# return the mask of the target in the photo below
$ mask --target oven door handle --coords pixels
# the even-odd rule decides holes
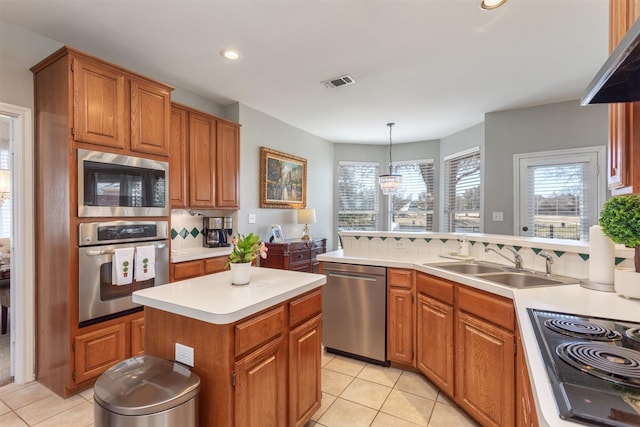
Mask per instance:
[[[92,256],[111,255],[114,254],[114,250],[88,250],[84,253],[87,254],[85,255]],[[157,249],[162,249],[166,247],[166,244],[162,243],[163,244],[154,244],[153,246]],[[146,246],[144,245],[138,245],[141,246]],[[135,248],[138,246],[134,247]]]

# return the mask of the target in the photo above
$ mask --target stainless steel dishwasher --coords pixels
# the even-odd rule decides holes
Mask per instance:
[[[323,289],[323,345],[327,351],[368,361],[387,366],[389,365],[386,356],[386,268],[382,267],[324,262],[323,267],[323,272],[327,277],[327,281]]]

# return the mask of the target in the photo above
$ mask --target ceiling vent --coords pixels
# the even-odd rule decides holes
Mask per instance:
[[[343,75],[345,76],[342,76],[327,80],[322,82],[327,88],[334,88],[349,85],[356,83],[355,79],[348,75]]]

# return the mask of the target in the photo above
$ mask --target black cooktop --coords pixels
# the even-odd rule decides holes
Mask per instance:
[[[535,333],[552,387],[560,416],[564,419],[587,425],[603,426],[640,427],[640,323],[622,321],[539,310],[528,309],[534,328]]]

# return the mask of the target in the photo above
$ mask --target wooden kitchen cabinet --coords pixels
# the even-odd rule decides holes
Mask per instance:
[[[640,101],[631,103],[618,103],[609,105],[608,185],[614,195],[629,193],[640,193]],[[610,52],[614,50],[632,25],[640,16],[640,0],[610,0],[609,31],[609,44]]]
[[[240,152],[239,125],[173,102],[171,109],[171,126],[169,151],[172,155],[170,159],[170,184],[172,208],[189,207],[207,209],[237,209],[239,205],[239,166]]]
[[[228,260],[228,256],[218,256],[209,258],[173,263],[170,264],[170,281],[172,282],[201,276],[207,274],[211,274],[224,271]]]
[[[166,161],[168,153],[171,87],[131,71],[68,47],[63,47],[32,67],[34,82],[35,139],[34,148],[35,221],[36,237],[35,241],[36,377],[39,382],[64,398],[91,386],[99,374],[113,364],[142,351],[143,344],[137,337],[142,333],[134,329],[143,325],[131,321],[142,317],[142,313],[135,313],[80,328],[79,314],[78,225],[85,220],[77,216],[78,180],[77,149],[86,149]]]
[[[516,427],[538,427],[538,423],[537,412],[526,361],[524,348],[522,344],[521,336],[519,332],[519,328],[516,328],[516,339],[517,349],[515,371],[516,369],[516,400],[515,405]]]
[[[512,302],[506,298],[458,285],[458,310],[456,326],[456,376],[455,401],[484,426],[500,426],[515,425],[515,340],[514,336],[515,322],[515,314]]]
[[[416,276],[417,308],[417,350],[416,362],[417,368],[439,388],[450,397],[454,398],[454,283],[418,272]]]
[[[415,318],[415,308],[414,301],[415,291],[414,270],[405,269],[387,268],[387,290],[388,294],[387,299],[388,314],[387,347],[387,357],[389,361],[403,364],[415,367],[414,348],[414,344],[415,336],[414,332]]]
[[[74,108],[72,132],[75,140],[100,146],[168,157],[170,114],[170,96],[172,88],[164,84],[134,75],[120,68],[69,49],[74,86]]]
[[[199,417],[201,424],[240,427],[257,425],[274,426],[303,426],[320,406],[321,354],[321,329],[322,289],[318,288],[230,324],[213,324],[152,308],[145,308],[147,354],[169,359],[173,358],[175,341],[194,348],[194,366],[191,370],[201,378]]]
[[[131,356],[136,356],[144,354],[144,340],[145,326],[144,317],[140,317],[131,321]]]
[[[268,254],[266,259],[261,259],[259,264],[263,267],[314,273],[319,273],[319,262],[316,255],[326,252],[326,238],[317,238],[308,242],[298,239],[287,240],[282,243],[265,243],[268,250]]]

